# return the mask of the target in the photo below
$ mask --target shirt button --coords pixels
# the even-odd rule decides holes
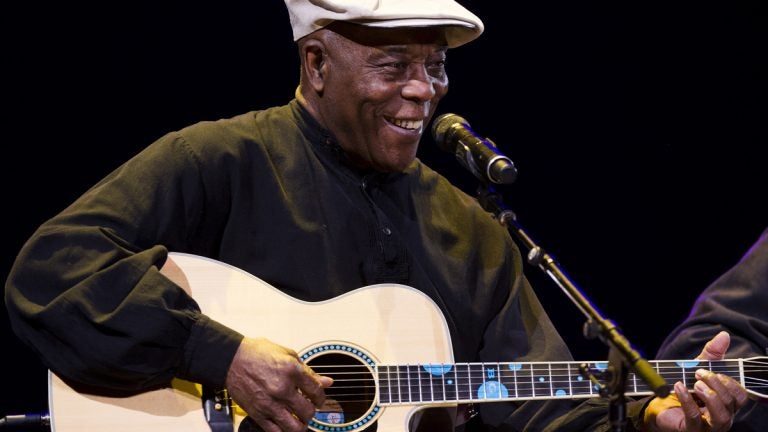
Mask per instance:
[[[385,226],[382,230],[383,233],[388,236],[391,235],[391,231],[390,228],[386,227]]]

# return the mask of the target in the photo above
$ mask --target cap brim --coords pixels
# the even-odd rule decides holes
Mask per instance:
[[[401,19],[373,20],[349,20],[353,23],[366,26],[382,28],[417,27],[445,27],[445,34],[446,42],[449,48],[457,47],[467,43],[477,38],[482,33],[482,29],[473,24],[460,20],[447,18],[441,19],[411,18]]]

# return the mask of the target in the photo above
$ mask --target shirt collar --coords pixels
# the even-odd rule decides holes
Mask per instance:
[[[384,173],[369,169],[365,170],[358,168],[350,163],[346,155],[330,131],[323,127],[296,98],[289,103],[300,128],[318,154],[325,160],[333,160],[335,166],[339,167],[349,176],[359,182],[365,180],[366,184],[388,183],[401,178],[413,169],[416,162],[412,163],[404,173]]]

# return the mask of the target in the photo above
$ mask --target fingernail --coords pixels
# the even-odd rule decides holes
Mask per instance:
[[[696,378],[701,379],[705,377],[707,375],[707,371],[703,369],[697,369],[695,372],[695,374]]]
[[[708,387],[707,386],[705,383],[701,381],[697,381],[694,385],[695,390],[696,390],[703,393],[706,392]]]

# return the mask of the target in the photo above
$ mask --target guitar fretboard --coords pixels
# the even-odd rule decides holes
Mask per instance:
[[[598,376],[608,368],[608,362],[561,362],[523,363],[509,362],[505,363],[468,363],[377,366],[377,379],[379,390],[379,403],[383,405],[398,404],[423,404],[447,402],[465,403],[513,400],[596,397],[600,395],[600,382],[594,382],[583,376],[579,366],[583,364],[594,374]],[[702,368],[730,376],[745,384],[742,359],[711,361],[650,361],[651,366],[670,384],[681,380],[689,389],[696,382],[695,371]],[[648,395],[653,393],[649,386],[633,373],[629,373],[626,385],[626,395]],[[763,361],[760,369],[765,376],[768,365]],[[762,389],[767,384],[763,376]]]

